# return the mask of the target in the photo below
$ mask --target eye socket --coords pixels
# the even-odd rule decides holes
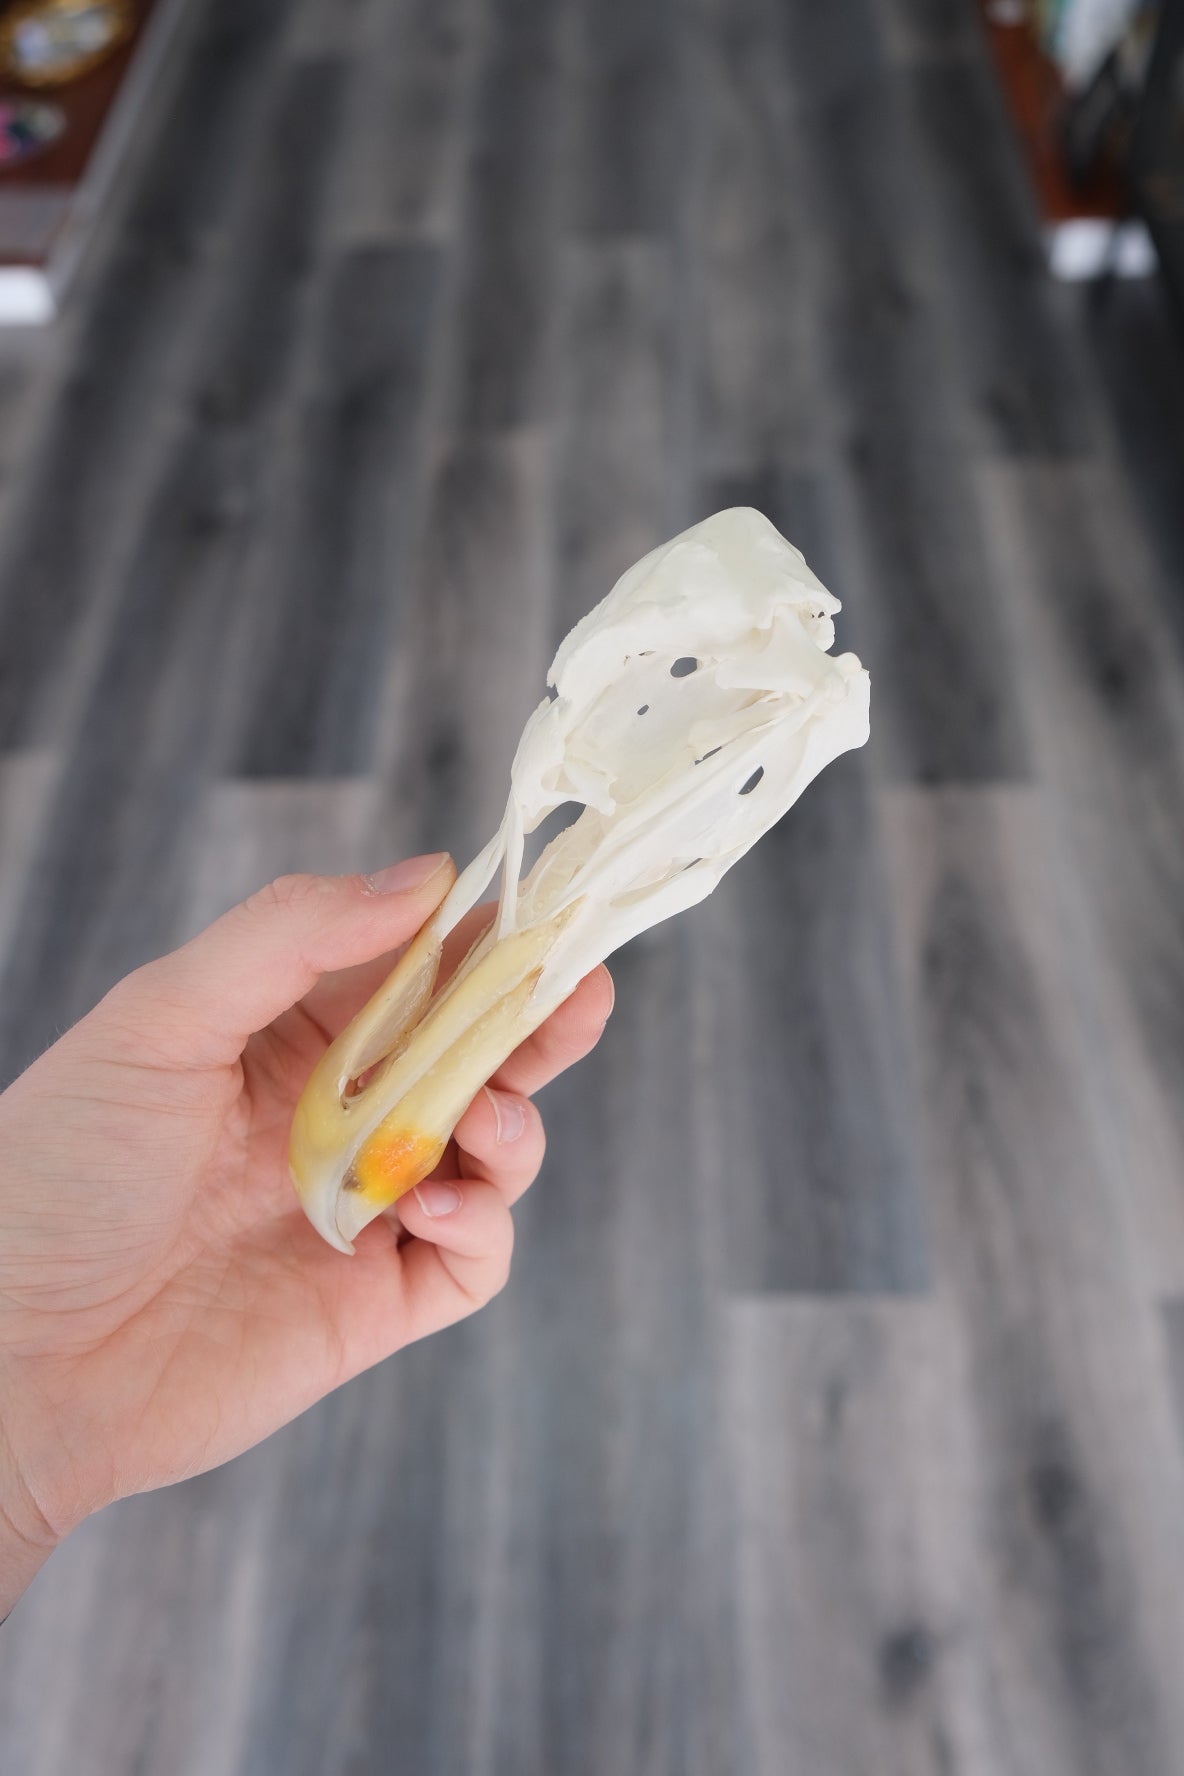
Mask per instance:
[[[648,703],[643,705],[637,710],[637,714],[641,716],[648,712],[650,706]]]
[[[764,775],[764,767],[758,767],[755,771],[740,789],[739,794],[746,795],[750,793],[757,787]]]
[[[695,657],[685,656],[675,660],[670,669],[670,676],[677,678],[688,676],[696,671],[698,666],[698,661]]]
[[[715,755],[722,750],[722,744],[711,749],[704,754],[698,757],[693,761],[696,765]]]
[[[584,803],[574,800],[569,800],[561,803],[546,814],[531,831],[524,835],[520,874],[522,881],[529,875],[549,845],[586,812]]]

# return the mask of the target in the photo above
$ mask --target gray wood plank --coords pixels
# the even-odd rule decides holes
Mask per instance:
[[[892,446],[897,440],[943,448],[966,435],[969,420],[951,385],[946,357],[944,241],[934,232],[923,147],[909,126],[903,76],[887,65],[871,0],[858,0],[841,8],[781,8],[781,76],[792,98],[794,169],[810,218],[809,277],[816,282],[815,322],[826,393],[817,410],[818,442],[828,439],[837,447]]]
[[[254,777],[351,775],[370,763],[378,724],[383,661],[398,618],[395,603],[411,546],[432,323],[440,288],[439,251],[416,244],[348,251],[332,269],[317,332],[309,393],[296,419],[295,459],[276,519],[263,581],[253,591],[260,608],[254,669],[238,691],[247,717],[231,762],[232,774]]]
[[[709,476],[751,475],[770,460],[800,467],[812,460],[823,420],[818,355],[822,326],[816,232],[794,128],[793,89],[776,54],[781,10],[773,0],[714,0],[703,8],[704,74],[700,128],[705,139],[702,193],[688,221],[693,251],[701,266],[703,318],[695,360],[700,407],[697,435],[701,471]]]
[[[285,42],[289,52],[299,57],[315,59],[327,56],[350,60],[357,52],[365,14],[364,0],[291,0]]]
[[[556,236],[557,179],[566,122],[564,95],[565,7],[550,0],[491,0],[483,55],[478,76],[465,185],[463,263],[460,278],[451,414],[459,430],[499,430],[538,422],[545,414],[552,347],[550,294]]]
[[[18,915],[58,783],[62,765],[60,756],[48,751],[35,751],[0,756],[0,960],[3,956]]]
[[[406,602],[396,614],[383,730],[376,756],[386,786],[384,827],[396,848],[413,851],[447,848],[465,862],[492,836],[505,806],[511,762],[522,725],[545,691],[551,582],[547,545],[548,438],[539,431],[506,435],[459,436],[443,440],[432,454],[423,530]]]
[[[557,394],[555,513],[555,596],[551,625],[552,645],[606,594],[625,569],[662,540],[667,481],[669,369],[662,343],[672,297],[669,255],[659,246],[637,241],[570,243],[564,250],[560,317],[563,372]]]
[[[793,100],[794,141],[812,241],[816,346],[826,397],[816,404],[815,451],[835,492],[840,533],[854,542],[844,553],[851,632],[877,674],[881,768],[894,777],[925,781],[1021,780],[1028,774],[1026,740],[1014,694],[1010,644],[984,571],[973,493],[961,449],[971,434],[971,419],[950,380],[947,275],[924,186],[928,171],[924,145],[909,126],[903,74],[886,67],[873,11],[862,5],[843,14],[808,8],[785,9],[781,51]],[[800,468],[791,455],[783,459],[775,443],[754,466]]]
[[[883,74],[883,47],[874,8],[867,0],[858,0],[846,7],[802,7],[781,9],[783,35],[779,41],[775,25],[769,36],[769,51],[788,49],[790,60],[784,64],[796,106],[817,120],[844,107],[853,97],[871,97]]]
[[[300,1537],[274,1541],[264,1570],[263,1619],[275,1627],[256,1658],[245,1751],[238,1767],[248,1776],[283,1768],[303,1776],[326,1770],[381,1769],[393,1746],[412,1747],[425,1768],[433,1768],[435,1735],[446,1732],[449,1714],[442,1691],[444,1660],[428,1661],[437,1650],[449,1661],[438,1587],[448,1403],[440,1387],[446,1373],[457,1392],[465,1388],[455,1357],[449,1362],[448,1339],[421,1346],[324,1403],[292,1427],[292,1442],[277,1503],[276,1525],[301,1523]],[[399,1533],[399,1517],[418,1526],[414,1534]]]
[[[50,336],[42,329],[10,328],[0,334],[0,524],[17,489],[33,442],[45,429],[57,354]]]
[[[530,1454],[531,1492],[522,1502],[524,1523],[534,1523],[541,1569],[535,1607],[541,1660],[541,1769],[600,1773],[704,1768],[703,1759],[733,1744],[735,1677],[715,1528],[722,1510],[724,1480],[714,1456],[715,1394],[704,1286],[717,1264],[694,1182],[688,955],[695,931],[666,927],[622,952],[615,962],[619,1003],[612,1030],[591,1062],[548,1092],[547,1107],[563,1140],[520,1219],[518,1299],[525,1297],[529,1348],[537,1353],[538,1416]]]
[[[1156,571],[1121,484],[1102,465],[982,469],[978,478],[995,581],[1011,599],[1013,633],[1022,634],[1025,697],[1039,770],[1056,791],[1049,805],[1080,961],[1078,1017],[1093,1035],[1095,1101],[1106,1109],[1106,1135],[1123,1165],[1151,1291],[1184,1287],[1184,1211],[1178,1183],[1184,1169],[1184,919],[1184,689],[1179,652],[1159,617]]]
[[[1174,1298],[1164,1301],[1162,1306],[1163,1328],[1167,1351],[1168,1367],[1173,1389],[1181,1437],[1184,1441],[1184,1299]]]
[[[1030,791],[893,792],[885,800],[894,900],[900,922],[903,976],[915,1039],[935,1270],[965,1349],[992,1574],[982,1606],[1003,1704],[1035,1771],[1130,1773],[1178,1768],[1182,1709],[1172,1648],[1183,1642],[1184,1522],[1179,1509],[1184,1472],[1174,1438],[1155,1308],[1143,1292],[1122,1203],[1123,1178],[1111,1175],[1077,1042],[1070,980],[1041,800]]]
[[[743,1711],[738,1766],[757,1776],[824,1770],[862,1776],[888,1771],[930,1776],[966,1771],[1022,1776],[1047,1768],[1009,1713],[1012,1697],[999,1693],[981,1618],[982,1584],[975,1560],[975,1452],[956,1342],[938,1302],[740,1299],[728,1304],[724,1318],[725,1430],[730,1466]]]
[[[974,7],[965,4],[963,0],[877,0],[877,10],[887,56],[895,64],[945,62],[949,60],[976,60],[982,54],[982,25]]]
[[[680,144],[671,196],[669,300],[666,317],[664,364],[669,378],[664,405],[666,417],[664,534],[673,536],[686,527],[692,510],[702,408],[700,359],[704,308],[704,273],[697,221],[706,204],[707,133],[704,125],[715,64],[705,35],[703,9],[698,6],[685,25],[681,22],[672,39],[674,96],[672,127]]]
[[[147,1770],[213,1770],[221,1748],[235,1756],[244,1708],[243,1679],[257,1657],[259,1573],[262,1548],[274,1533],[275,1484],[283,1440],[219,1472],[137,1501],[127,1501],[87,1524],[65,1551],[56,1591],[39,1584],[21,1604],[21,1647],[43,1660],[41,1724],[29,1770],[37,1776],[52,1776],[71,1765],[84,1776],[101,1776],[142,1763]],[[57,1648],[71,1645],[80,1628],[84,1630],[78,1658],[56,1666]],[[145,1632],[147,1623],[165,1618],[172,1624],[168,1638]],[[121,1696],[119,1708],[106,1703],[111,1695]]]
[[[0,581],[0,744],[23,743],[41,733],[58,734],[76,706],[62,688],[63,667],[71,665],[71,638],[84,624],[110,554],[125,537],[150,474],[144,446],[156,447],[149,428],[172,357],[185,345],[194,305],[205,292],[204,264],[213,222],[236,182],[232,171],[256,141],[256,125],[266,112],[277,33],[285,8],[275,0],[212,5],[172,111],[161,120],[159,137],[140,162],[140,184],[102,267],[96,268],[72,355],[4,530]],[[206,143],[203,153],[192,152],[196,139]]]
[[[299,781],[222,781],[208,788],[195,818],[192,864],[178,930],[187,937],[275,877],[292,871],[337,874],[376,869],[394,859],[384,853],[380,818],[381,786],[369,778]]]
[[[677,158],[675,32],[681,22],[674,0],[639,6],[632,0],[584,0],[576,25],[573,107],[576,140],[571,190],[566,201],[576,229],[595,236],[661,235],[670,229]]]
[[[905,1292],[924,1288],[929,1274],[912,1124],[915,1108],[894,1047],[900,1018],[877,834],[862,761],[851,757],[832,766],[697,915],[701,939],[695,950],[696,1016],[700,1031],[695,1112],[702,1165],[720,1180],[714,1219],[727,1286],[749,1292]]]
[[[844,543],[839,590],[845,601],[850,635],[871,670],[877,687],[876,767],[887,778],[925,783],[1023,781],[1031,770],[1026,714],[1017,689],[1019,635],[1006,624],[997,581],[993,580],[971,474],[964,458],[939,444],[884,439],[857,441],[832,481],[836,525]]]
[[[181,456],[162,492],[139,574],[129,585],[125,620],[117,628],[115,649],[96,683],[93,706],[103,716],[87,726],[91,742],[63,774],[10,945],[6,1007],[26,1006],[25,1017],[4,1016],[3,1071],[10,1077],[129,967],[168,944],[185,863],[184,840],[204,754],[211,740],[207,706],[185,694],[192,682],[186,654],[213,661],[227,630],[233,584],[227,530],[216,514],[219,494],[192,450]],[[217,572],[222,596],[210,596],[210,581],[186,573],[187,559]],[[204,543],[195,549],[192,520],[205,516]],[[178,508],[187,512],[190,523],[173,521]],[[158,603],[162,586],[172,590],[168,603]],[[155,623],[145,621],[155,604]]]
[[[440,241],[458,233],[469,113],[481,9],[475,0],[372,0],[359,24],[360,46],[355,62],[337,197],[337,233],[346,244],[367,245],[392,238],[425,238]]]
[[[925,149],[917,159],[940,216],[944,274],[949,286],[948,312],[955,341],[954,366],[977,416],[984,446],[1007,454],[1064,458],[1087,453],[1097,438],[1096,412],[1076,362],[1080,346],[1073,324],[1078,301],[1077,293],[1049,279],[1039,220],[997,81],[985,56],[964,62],[922,65],[902,74],[911,116]]]
[[[27,1005],[28,1016],[4,1019],[0,1071],[8,1077],[99,996],[120,973],[169,943],[185,869],[189,812],[222,739],[216,699],[193,684],[192,662],[201,660],[216,685],[216,662],[226,657],[253,485],[265,470],[264,425],[278,396],[294,337],[326,160],[322,136],[333,70],[319,64],[292,64],[280,85],[266,150],[255,163],[236,222],[239,255],[205,343],[187,415],[154,481],[107,644],[76,728],[85,741],[65,772],[14,941],[8,969],[9,1004]]]
[[[225,285],[206,364],[193,401],[199,416],[211,429],[229,434],[257,425],[283,377],[315,260],[320,213],[332,167],[331,147],[340,129],[347,70],[341,61],[328,57],[294,60],[283,69],[263,140],[249,168],[231,242],[232,274]]]
[[[1167,293],[1159,279],[1120,279],[1086,290],[1080,303],[1080,319],[1090,363],[1102,379],[1098,393],[1108,424],[1111,473],[1121,479],[1159,570],[1157,605],[1176,638],[1177,651],[1184,647],[1184,536],[1179,525],[1180,493],[1184,480],[1184,359]]]
[[[107,1564],[112,1532],[107,1518],[95,1518],[87,1521],[41,1572],[7,1619],[4,1658],[0,1662],[0,1739],[10,1766],[36,1776],[55,1776],[79,1752],[75,1739],[76,1712],[90,1665],[88,1657],[96,1616],[100,1616],[107,1587]],[[38,1706],[28,1706],[32,1696],[38,1696]]]

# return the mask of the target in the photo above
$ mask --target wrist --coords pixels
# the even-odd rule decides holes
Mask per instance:
[[[7,1427],[12,1399],[11,1378],[0,1370],[0,1621],[7,1615],[63,1538],[42,1510],[22,1470]]]

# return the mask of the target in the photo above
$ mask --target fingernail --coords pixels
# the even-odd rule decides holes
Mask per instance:
[[[610,971],[601,964],[601,966],[609,984],[610,992],[610,999],[608,1011],[606,1015],[606,1023],[614,1008],[616,995],[615,982]]]
[[[415,1194],[425,1214],[431,1218],[443,1217],[453,1212],[460,1206],[462,1199],[461,1192],[450,1184],[437,1182],[419,1184],[415,1188]]]
[[[492,1105],[496,1120],[496,1137],[498,1144],[508,1144],[517,1140],[523,1134],[526,1124],[526,1112],[521,1100],[515,1096],[503,1093],[487,1086],[483,1088]]]
[[[422,886],[441,870],[448,861],[448,853],[443,852],[404,860],[363,877],[366,888],[373,894],[387,894],[412,891]]]

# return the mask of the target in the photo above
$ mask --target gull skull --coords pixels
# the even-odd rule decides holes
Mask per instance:
[[[329,1047],[304,1091],[294,1118],[290,1158],[295,1188],[311,1221],[330,1243],[348,1253],[354,1235],[433,1168],[471,1098],[514,1048],[547,1017],[592,967],[639,932],[705,898],[732,864],[777,822],[826,763],[869,737],[869,679],[855,655],[830,655],[838,606],[797,552],[758,511],[732,508],[702,522],[640,560],[562,642],[551,668],[548,694],[526,723],[512,767],[509,798],[499,832],[465,871],[374,998]],[[442,989],[434,992],[444,940],[502,871],[496,917]],[[583,809],[522,874],[526,837],[564,803]]]

